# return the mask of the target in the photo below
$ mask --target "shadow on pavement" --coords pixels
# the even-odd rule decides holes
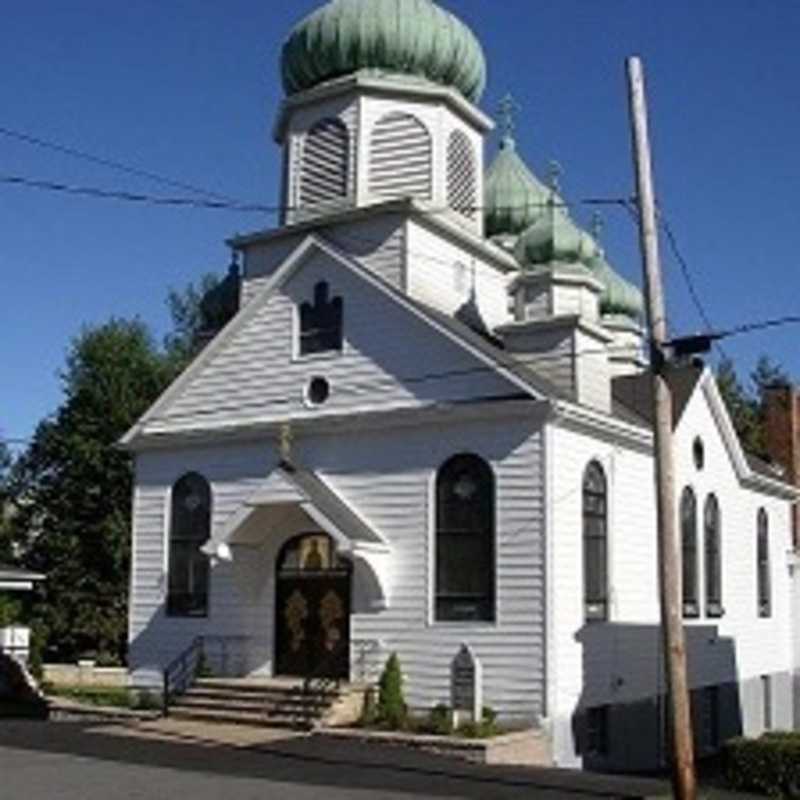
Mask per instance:
[[[204,742],[190,737],[185,741],[176,741],[174,735],[167,741],[110,733],[106,724],[101,731],[96,724],[57,722],[6,722],[0,723],[0,748],[74,755],[80,757],[138,765],[269,780],[273,782],[416,793],[431,797],[500,798],[527,796],[535,788],[537,799],[562,796],[634,798],[664,794],[664,784],[650,780],[623,779],[564,770],[473,765],[410,750],[373,743],[367,745],[320,736],[288,739],[250,747],[235,747]]]

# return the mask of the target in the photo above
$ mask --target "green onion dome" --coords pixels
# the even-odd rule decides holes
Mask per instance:
[[[598,254],[599,248],[591,236],[578,228],[565,211],[556,205],[559,201],[555,198],[551,198],[550,205],[535,223],[524,231],[517,242],[514,253],[515,257],[523,267],[546,265],[554,262],[567,263],[581,263],[586,264]]]
[[[597,254],[587,262],[587,266],[604,287],[600,300],[600,311],[602,315],[619,315],[637,320],[641,319],[644,314],[644,299],[640,290],[617,273],[604,257],[602,250],[598,248]]]
[[[284,88],[289,95],[308,89],[328,80],[364,69],[371,69],[420,77],[457,90],[474,104],[479,101],[486,84],[486,61],[481,45],[470,29],[461,21],[429,0],[332,0],[297,24],[283,46],[281,65]]]
[[[484,188],[484,209],[486,233],[489,237],[501,235],[518,235],[527,229],[544,214],[551,192],[536,177],[517,153],[514,139],[507,135],[502,139],[498,153],[485,175]]]

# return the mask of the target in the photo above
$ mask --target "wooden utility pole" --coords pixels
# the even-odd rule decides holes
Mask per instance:
[[[661,277],[656,212],[643,71],[640,59],[632,56],[627,63],[639,216],[640,237],[647,301],[647,318],[650,338],[655,428],[655,473],[657,493],[658,550],[662,632],[667,675],[669,732],[672,744],[672,771],[674,796],[679,800],[696,800],[697,790],[682,608],[681,549],[677,526],[674,484],[673,423],[673,403],[666,375],[669,366],[665,354],[665,346],[668,340],[664,297]]]

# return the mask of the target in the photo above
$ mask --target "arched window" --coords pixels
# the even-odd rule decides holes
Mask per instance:
[[[608,620],[608,502],[607,483],[604,471],[599,462],[593,461],[588,466],[585,472],[583,482],[583,543],[584,565],[584,594],[585,616],[587,621]]]
[[[681,499],[680,510],[682,553],[683,617],[696,617],[700,614],[698,583],[698,553],[697,530],[697,505],[695,493],[690,487],[685,487]]]
[[[769,522],[767,513],[762,507],[757,514],[757,577],[758,611],[760,617],[771,617],[771,587],[769,541]]]
[[[495,617],[494,591],[495,587],[495,514],[494,477],[490,465],[480,457],[463,453],[448,460],[439,470],[436,483],[436,562],[435,619],[441,621],[492,621]]]
[[[448,203],[449,207],[471,219],[475,218],[477,203],[477,183],[475,157],[473,148],[468,137],[461,131],[456,131],[451,134],[448,143],[447,166],[447,181]]]
[[[392,112],[378,121],[371,134],[369,169],[369,191],[374,196],[387,199],[411,197],[430,199],[432,195],[432,144],[429,132],[416,117],[406,113]]]
[[[348,193],[349,167],[349,135],[346,127],[339,119],[329,118],[315,123],[305,136],[301,160],[299,201],[301,206],[309,206],[346,197]]]
[[[209,577],[209,567],[208,558],[200,549],[210,536],[211,514],[211,491],[208,481],[198,473],[188,473],[179,479],[172,488],[169,545],[167,613],[176,616],[206,616],[208,611]]]
[[[343,338],[343,301],[341,297],[329,298],[329,286],[327,282],[321,281],[314,286],[314,303],[305,302],[300,305],[299,338],[299,352],[300,356],[331,351],[341,351]]]
[[[723,613],[722,598],[722,575],[720,519],[720,513],[718,501],[715,495],[711,494],[707,497],[704,510],[705,558],[705,581],[706,615],[710,617],[721,617]]]

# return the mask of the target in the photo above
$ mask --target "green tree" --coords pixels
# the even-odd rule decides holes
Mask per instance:
[[[156,398],[174,374],[174,365],[159,351],[143,323],[115,319],[98,327],[85,329],[71,344],[62,376],[64,402],[53,417],[40,422],[29,449],[21,456],[16,472],[16,511],[12,521],[13,536],[22,548],[24,565],[47,575],[47,580],[37,590],[37,622],[47,639],[47,656],[71,660],[89,651],[106,658],[121,659],[125,653],[132,477],[129,457],[115,446],[118,440]]]
[[[744,386],[739,378],[732,360],[724,357],[720,362],[716,372],[717,384],[732,420],[735,429],[745,449],[756,455],[767,457],[765,406],[766,390],[772,386],[791,383],[791,379],[782,367],[774,362],[769,356],[761,355],[749,377],[749,386]]]
[[[4,487],[9,486],[14,509],[6,537],[0,527],[0,557],[16,548],[21,551],[24,565],[47,575],[47,581],[37,588],[35,638],[45,642],[45,656],[70,661],[88,652],[112,660],[124,660],[126,644],[132,477],[130,456],[117,448],[117,442],[196,354],[202,344],[234,314],[238,306],[238,266],[234,263],[222,282],[212,275],[204,276],[196,288],[192,283],[182,292],[170,291],[167,301],[174,327],[159,348],[144,323],[117,319],[86,329],[71,342],[61,377],[64,400],[53,416],[39,423],[31,444],[15,464],[12,481],[4,480],[6,460],[0,461],[0,501]]]
[[[11,544],[10,524],[11,504],[11,479],[12,459],[10,450],[4,442],[0,440],[0,562],[12,560],[13,551]]]

